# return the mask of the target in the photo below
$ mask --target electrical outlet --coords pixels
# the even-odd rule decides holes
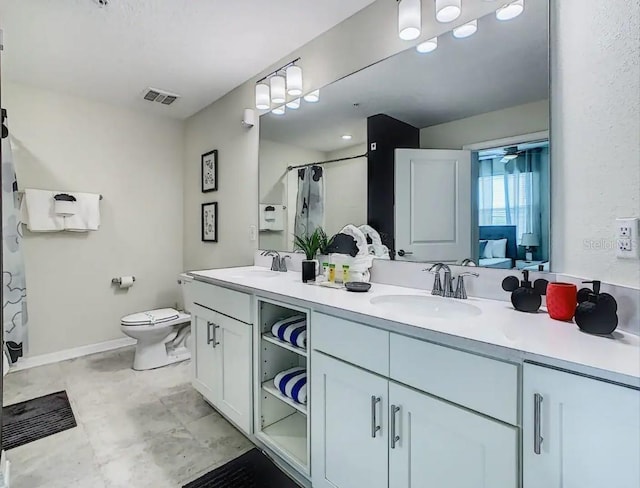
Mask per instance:
[[[633,248],[631,239],[629,238],[621,238],[617,240],[618,246],[618,250],[621,252],[631,252]]]
[[[257,227],[254,225],[250,225],[249,228],[249,237],[251,242],[256,241],[257,237]]]
[[[627,259],[639,259],[638,249],[639,245],[638,236],[638,218],[624,218],[622,219],[616,219],[616,225],[615,229],[616,233],[616,253],[617,257]]]

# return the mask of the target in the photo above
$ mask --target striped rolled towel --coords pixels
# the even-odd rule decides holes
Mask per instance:
[[[279,339],[301,348],[306,348],[306,315],[295,315],[295,316],[280,320],[273,325],[271,330],[273,335]]]
[[[307,405],[307,376],[306,369],[302,367],[296,367],[278,373],[274,379],[274,385],[282,394],[298,403]]]

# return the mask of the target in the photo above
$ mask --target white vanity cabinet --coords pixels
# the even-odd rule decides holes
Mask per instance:
[[[531,364],[525,364],[523,378],[523,450],[524,488],[639,488],[640,482],[640,391],[634,389]]]
[[[225,297],[232,297],[231,301],[226,301],[225,311],[246,319],[251,313],[251,296],[203,283],[195,283],[199,288],[199,292],[194,299],[192,318],[193,385],[213,406],[246,433],[251,433],[253,407],[252,396],[252,325],[205,306],[207,304],[215,306],[220,297],[215,295],[218,290],[224,290]],[[239,307],[237,311],[227,306],[233,302]]]

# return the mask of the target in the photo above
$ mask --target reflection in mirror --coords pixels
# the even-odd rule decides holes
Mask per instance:
[[[369,248],[382,258],[426,262],[466,263],[495,268],[548,269],[550,243],[548,1],[529,2],[524,13],[510,22],[498,21],[494,13],[478,20],[478,31],[468,38],[458,39],[448,32],[439,37],[437,49],[426,54],[412,48],[322,88],[319,103],[301,103],[297,109],[286,108],[284,114],[267,113],[260,118],[260,249],[293,250],[293,235],[321,227],[331,236],[348,224],[369,225],[368,241],[381,237]]]

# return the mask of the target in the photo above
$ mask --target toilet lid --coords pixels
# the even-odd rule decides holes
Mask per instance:
[[[147,325],[163,323],[177,319],[179,316],[179,312],[172,308],[162,308],[164,309],[159,309],[136,313],[125,316],[121,320],[122,325]]]

